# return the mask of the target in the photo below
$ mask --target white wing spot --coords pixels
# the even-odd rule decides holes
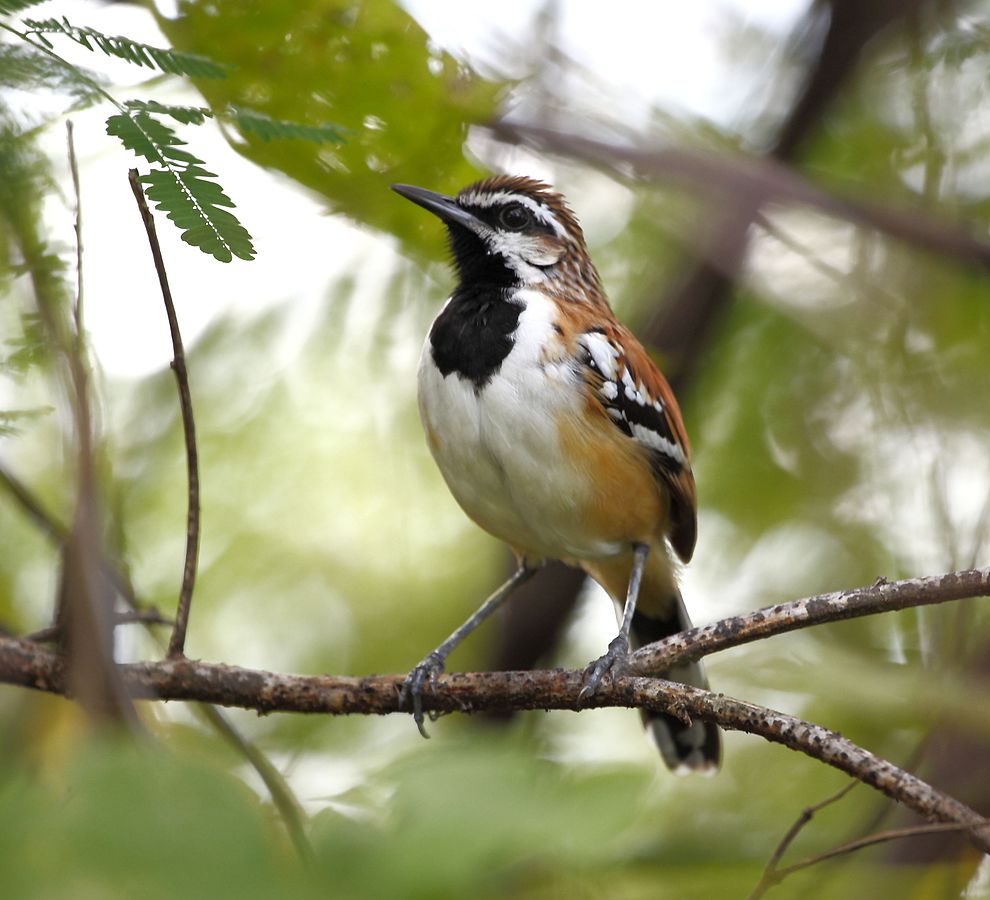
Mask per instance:
[[[636,423],[631,423],[634,438],[643,444],[663,453],[673,459],[681,466],[686,465],[686,458],[682,448],[677,444],[658,434],[652,430]]]
[[[615,380],[615,362],[618,357],[618,352],[605,336],[596,332],[587,332],[579,336],[579,340],[587,350],[595,366],[607,380]]]

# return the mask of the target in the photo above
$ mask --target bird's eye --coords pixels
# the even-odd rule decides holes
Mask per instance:
[[[527,227],[531,221],[531,214],[522,204],[516,203],[510,203],[501,210],[498,217],[499,224],[506,229],[513,231],[520,231]]]

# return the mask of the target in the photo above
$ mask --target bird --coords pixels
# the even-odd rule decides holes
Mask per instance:
[[[391,184],[393,191],[437,216],[446,227],[458,283],[429,328],[418,367],[418,406],[429,449],[454,499],[476,524],[509,546],[518,562],[514,573],[471,617],[409,672],[399,698],[424,736],[423,691],[434,687],[450,652],[550,558],[581,568],[605,590],[615,604],[621,627],[604,654],[585,669],[581,702],[621,670],[630,650],[692,627],[677,582],[677,559],[686,564],[694,553],[697,532],[696,495],[690,448],[678,404],[664,376],[632,332],[616,320],[589,254],[579,221],[562,196],[544,182],[521,175],[496,175],[466,186],[453,197],[408,184]],[[665,714],[643,713],[665,765],[676,772],[718,770],[722,741],[715,725]],[[709,685],[701,662],[690,662],[658,675],[706,689]]]

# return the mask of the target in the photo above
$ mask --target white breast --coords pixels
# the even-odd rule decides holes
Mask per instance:
[[[433,362],[429,339],[424,347],[419,368],[419,407],[424,426],[431,435],[431,449],[451,492],[470,517],[495,536],[536,557],[587,558],[618,553],[620,546],[592,540],[581,534],[574,514],[588,473],[576,472],[562,455],[557,423],[560,415],[578,416],[583,402],[580,374],[561,352],[557,358],[545,351],[561,342],[554,327],[555,307],[539,292],[522,290],[517,297],[525,304],[514,337],[514,344],[499,370],[482,389],[454,373],[443,376]]]

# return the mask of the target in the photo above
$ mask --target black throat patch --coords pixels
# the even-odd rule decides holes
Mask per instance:
[[[509,299],[510,289],[494,284],[485,284],[472,287],[462,284],[457,288],[448,304],[434,322],[430,334],[431,353],[434,363],[444,377],[454,372],[459,377],[472,381],[476,389],[484,387],[498,371],[513,346],[513,337],[524,305]]]

